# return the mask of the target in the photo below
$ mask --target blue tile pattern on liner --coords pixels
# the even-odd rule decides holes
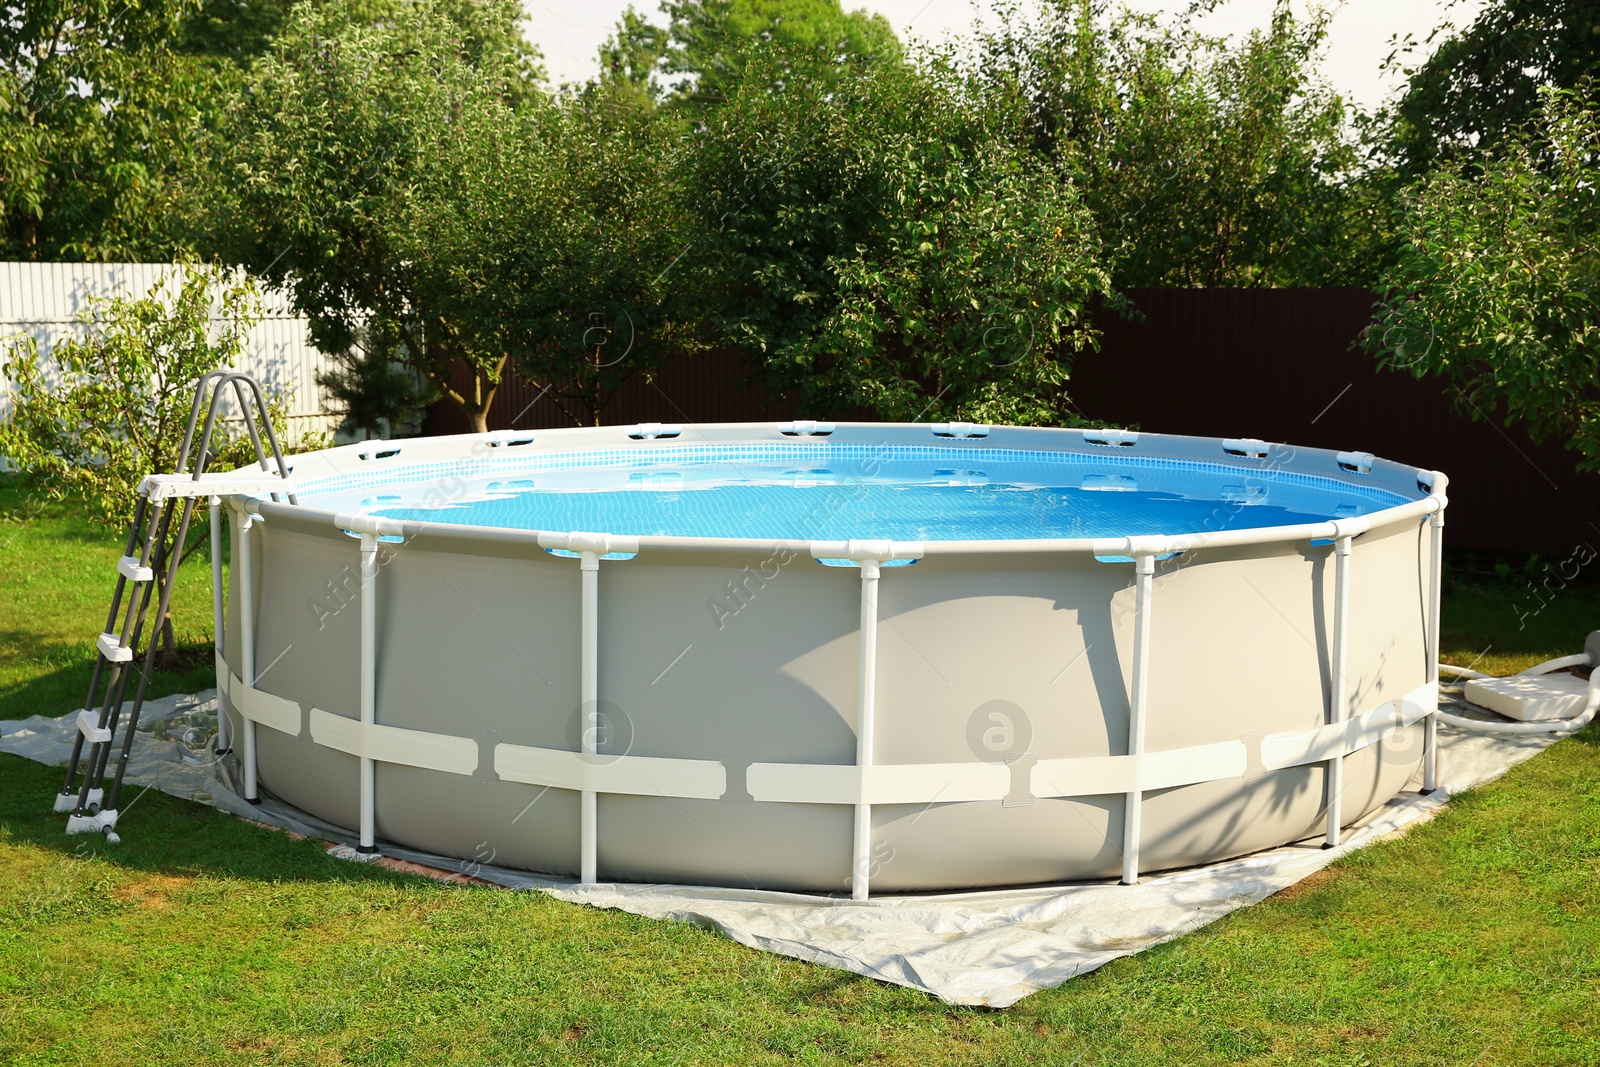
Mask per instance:
[[[463,457],[461,461],[400,466],[309,481],[300,487],[300,500],[314,506],[393,518],[524,529],[605,531],[613,534],[775,538],[924,540],[1106,537],[1278,526],[1374,512],[1407,501],[1387,491],[1263,465],[1259,470],[1171,458],[996,449],[809,442],[720,445],[690,445],[509,456]]]

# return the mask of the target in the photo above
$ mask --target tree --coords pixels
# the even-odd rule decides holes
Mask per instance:
[[[760,76],[769,90],[801,80],[837,81],[851,76],[860,61],[895,62],[901,57],[900,44],[886,18],[861,10],[845,12],[839,0],[663,0],[661,10],[669,19],[665,29],[649,23],[630,6],[601,52],[603,79],[623,81],[655,97],[665,92],[673,105],[695,116],[726,101],[748,74],[751,59],[760,54]]]
[[[214,268],[192,267],[165,278],[146,295],[96,300],[83,312],[84,336],[60,341],[42,361],[31,336],[12,337],[0,351],[0,373],[12,380],[13,410],[0,427],[0,449],[28,480],[53,497],[77,496],[87,504],[91,518],[108,527],[123,529],[133,520],[139,483],[147,474],[175,472],[197,378],[219,367],[236,365],[259,314],[259,295],[252,278],[242,273],[228,275]],[[210,451],[210,470],[229,470],[256,460],[247,436],[231,433],[220,419],[211,440],[195,442]],[[287,398],[269,395],[269,415],[282,441],[286,428]],[[206,540],[204,521],[196,523],[183,555]],[[321,447],[320,438],[302,439],[301,447]],[[162,639],[172,649],[170,622]]]
[[[1302,22],[1279,0],[1269,25],[1235,43],[1202,35],[1188,22],[1173,26],[1125,9],[1112,13],[1102,0],[1050,0],[1035,21],[1004,5],[998,9],[1000,30],[978,32],[974,66],[984,93],[1023,110],[1022,142],[1051,162],[1078,188],[1107,242],[1117,286],[1266,286],[1348,284],[1361,270],[1336,252],[1347,224],[1343,178],[1357,160],[1344,132],[1347,114],[1342,100],[1315,77],[1313,64],[1325,37],[1329,12]]]
[[[666,92],[661,79],[661,61],[668,44],[667,31],[649,22],[630,5],[624,12],[611,36],[599,48],[599,73],[589,92],[604,92],[613,99],[625,100],[638,107],[653,108]]]
[[[1064,388],[1071,353],[1095,340],[1084,307],[1108,288],[1092,226],[1071,185],[1013,142],[1000,116],[981,109],[949,68],[934,63],[928,71],[863,61],[838,82],[801,80],[774,94],[755,65],[725,105],[707,116],[691,164],[701,236],[691,251],[694,286],[706,301],[705,320],[717,340],[743,349],[761,362],[766,382],[779,392],[799,394],[808,413],[829,417],[866,407],[882,418],[1049,422],[1068,418]]]
[[[1409,195],[1406,244],[1398,264],[1386,275],[1378,318],[1366,335],[1366,344],[1386,367],[1445,380],[1459,409],[1476,419],[1498,415],[1508,425],[1521,424],[1536,441],[1555,435],[1581,454],[1580,469],[1600,470],[1600,252],[1594,237],[1600,230],[1600,94],[1587,84],[1577,92],[1545,90],[1542,115],[1487,153],[1427,177]]]
[[[517,118],[485,112],[464,115],[449,136],[461,143],[441,147],[441,158],[457,162],[431,169],[436,176],[418,199],[416,236],[420,286],[444,317],[474,322],[486,347],[508,354],[513,364],[576,424],[598,424],[602,409],[633,374],[652,372],[667,356],[700,348],[676,265],[687,246],[682,125],[611,83],[601,82]]]
[[[508,356],[491,326],[474,319],[470,302],[440,298],[441,286],[478,283],[417,235],[424,227],[419,215],[440,210],[437,188],[449,186],[478,149],[455,134],[466,125],[481,131],[517,125],[524,110],[549,106],[538,85],[537,57],[520,32],[521,12],[514,0],[419,0],[370,25],[342,7],[296,7],[268,52],[254,63],[230,106],[214,202],[226,206],[214,249],[293,293],[295,307],[309,318],[314,341],[325,351],[347,351],[359,336],[399,339],[407,359],[482,430]],[[470,367],[471,385],[460,391],[450,381],[457,360]],[[452,206],[470,212],[472,202]]]
[[[207,187],[205,150],[230,89],[285,20],[292,0],[147,0],[127,5],[95,0],[15,0],[0,23],[0,257],[39,260],[66,259],[160,261],[184,258],[198,231],[196,224],[213,206],[199,192]],[[368,19],[396,10],[396,0],[361,0]]]
[[[93,259],[166,257],[174,245],[162,230],[161,218],[177,191],[172,176],[188,149],[186,136],[208,87],[205,72],[192,66],[174,49],[181,22],[191,9],[190,0],[156,0],[136,5],[87,0],[18,0],[0,22],[0,257],[20,259]]]
[[[212,370],[238,364],[261,309],[256,283],[246,274],[193,265],[166,276],[146,295],[92,300],[81,316],[85,334],[57,342],[42,359],[32,338],[22,334],[5,341],[3,372],[12,382],[13,410],[0,427],[0,452],[52,496],[80,495],[95,520],[109,527],[125,527],[133,517],[138,483],[148,474],[175,471],[197,378]],[[255,461],[247,437],[231,437],[221,424],[210,444],[212,469],[232,469]],[[286,432],[287,397],[269,397],[270,414],[281,440]]]
[[[361,335],[349,350],[331,355],[329,368],[316,374],[316,382],[324,391],[324,395],[338,405],[337,412],[343,416],[341,431],[360,435],[367,440],[392,437],[414,431],[425,394],[417,375],[402,361],[394,357],[398,347],[392,340]]]
[[[1515,140],[1515,131],[1542,114],[1541,90],[1548,87],[1574,89],[1586,78],[1600,77],[1600,12],[1593,0],[1492,0],[1466,30],[1427,40],[1432,52],[1417,68],[1403,71],[1407,76],[1404,92],[1391,114],[1392,160],[1406,178],[1414,180],[1438,168],[1456,168],[1499,155],[1501,146]]]

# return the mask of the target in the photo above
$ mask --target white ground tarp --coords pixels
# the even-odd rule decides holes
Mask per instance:
[[[665,885],[579,884],[386,846],[385,855],[456,873],[465,873],[512,888],[542,890],[560,899],[710,927],[748,946],[923,990],[951,1003],[1002,1007],[1122,957],[1184,934],[1294,884],[1344,854],[1432,815],[1453,792],[1487,781],[1552,744],[1551,736],[1500,738],[1441,727],[1440,789],[1427,798],[1408,790],[1348,832],[1341,848],[1323,851],[1318,840],[1262,852],[1225,863],[1150,877],[1134,887],[1100,884],[880,898],[864,903],[822,896]],[[191,697],[172,697],[146,704],[127,781],[350,847],[353,836],[270,798],[258,808],[245,803],[233,790],[230,768],[206,754],[215,723],[215,696],[210,691]],[[64,764],[70,756],[75,717],[0,722],[0,750],[50,764]],[[136,842],[139,816],[137,802],[122,805],[122,833]],[[53,804],[53,796],[40,796],[41,808]]]

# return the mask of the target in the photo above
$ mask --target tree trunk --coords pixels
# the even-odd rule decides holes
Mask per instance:
[[[177,662],[177,650],[172,618],[170,612],[162,621],[160,636],[161,646],[160,664],[164,667],[171,667]]]
[[[177,660],[177,648],[170,609],[166,616],[160,619],[158,628],[151,640],[159,643],[158,664],[163,667],[171,667]],[[159,611],[160,603],[164,591],[171,580],[171,573],[158,577],[153,595],[150,609],[153,613]]]
[[[447,375],[435,379],[442,387],[445,395],[460,408],[470,421],[475,433],[484,433],[488,431],[487,417],[500,383],[499,379],[504,372],[508,356],[502,356],[497,364],[492,378],[480,371],[474,369],[469,397],[451,387]]]

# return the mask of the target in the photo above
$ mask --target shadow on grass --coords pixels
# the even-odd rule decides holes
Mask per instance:
[[[1492,646],[1494,652],[1503,655],[1562,655],[1581,651],[1587,634],[1600,628],[1600,589],[1566,588],[1539,591],[1526,586],[1499,582],[1480,584],[1455,583],[1442,595],[1442,645],[1448,647],[1484,649]]]
[[[67,836],[64,831],[66,816],[52,812],[54,797],[60,789],[66,768],[45,766],[12,754],[0,754],[0,838],[11,844],[26,844],[76,860],[91,854],[127,870],[166,875],[198,875],[268,882],[309,881],[427,884],[425,879],[328,857],[323,843],[315,839],[292,839],[288,834],[248,823],[230,815],[150,789],[126,789],[119,805],[123,823],[122,842],[114,845],[95,835]]]
[[[39,644],[35,636],[13,630],[0,630],[0,648],[31,648],[27,661],[59,664],[52,669],[29,671],[23,681],[0,692],[0,720],[19,720],[36,714],[59,716],[82,708],[92,674],[96,654],[92,644],[56,641]],[[149,700],[178,693],[191,693],[216,687],[212,646],[207,640],[182,642],[178,647],[177,663],[170,666],[157,665],[152,675],[148,695]],[[129,681],[129,699],[137,689],[137,675]]]

